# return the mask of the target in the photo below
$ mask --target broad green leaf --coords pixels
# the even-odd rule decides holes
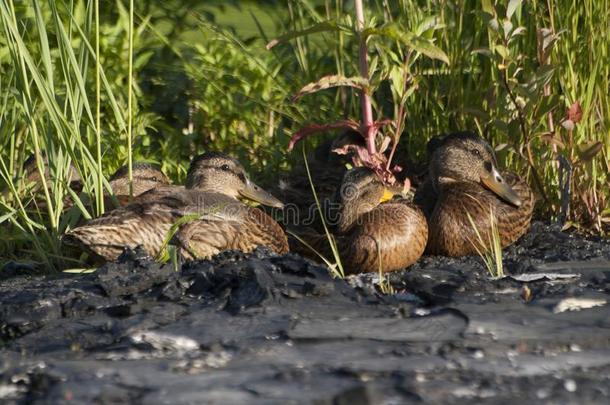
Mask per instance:
[[[345,26],[341,24],[335,20],[328,20],[314,25],[307,28],[303,30],[294,31],[290,31],[284,34],[273,40],[266,45],[267,50],[269,50],[281,42],[286,42],[293,39],[311,34],[332,31],[336,31],[353,32]]]
[[[493,15],[495,14],[495,10],[492,4],[492,1],[490,0],[482,0],[482,7],[483,11],[491,15]]]
[[[401,30],[394,24],[390,24],[383,27],[377,28],[369,28],[364,30],[362,34],[366,37],[371,36],[381,36],[393,39],[401,42],[408,47],[431,58],[440,60],[447,64],[450,64],[448,57],[442,50],[431,42],[410,32],[405,32]]]
[[[494,48],[495,52],[496,52],[504,59],[509,59],[510,53],[510,51],[505,46],[501,45],[495,45]]]
[[[508,19],[510,19],[520,5],[522,1],[523,0],[510,0],[508,4],[507,9],[506,15]]]
[[[344,86],[362,89],[366,89],[369,84],[368,80],[362,77],[347,77],[340,75],[332,75],[330,76],[326,76],[313,83],[309,83],[298,91],[292,98],[292,102],[296,101],[304,95],[310,94],[333,87]]]
[[[415,37],[411,42],[411,47],[415,50],[431,58],[440,60],[448,65],[450,64],[448,56],[441,49],[430,42],[420,37]]]
[[[440,23],[440,19],[436,16],[431,16],[426,18],[417,25],[415,32],[417,35],[422,36],[427,33],[431,33],[434,31],[445,27],[445,24]]]

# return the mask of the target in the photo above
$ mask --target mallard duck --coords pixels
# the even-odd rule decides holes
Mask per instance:
[[[24,185],[33,195],[44,191],[42,187],[43,183],[37,164],[36,156],[32,153],[24,162],[22,167],[21,174],[13,179],[13,184],[17,184],[22,180]],[[67,172],[65,176],[68,180],[68,184],[70,188],[77,192],[82,189],[82,181],[75,167],[71,163],[68,167]],[[47,156],[43,152],[42,157],[43,173],[46,184],[49,190],[51,190],[51,184],[53,179]],[[9,191],[7,187],[1,192],[6,198],[9,194]]]
[[[307,161],[310,169],[311,183],[315,185],[316,194],[321,202],[331,201],[335,192],[340,186],[347,169],[347,165],[351,164],[352,153],[348,151],[343,154],[339,154],[333,151],[345,149],[346,145],[355,144],[364,144],[364,140],[360,134],[354,131],[346,131],[334,139],[325,140],[312,151],[307,154]],[[304,163],[293,166],[291,171],[281,178],[277,187],[271,187],[273,194],[277,196],[291,209],[284,211],[284,222],[288,225],[298,225],[299,219],[296,214],[301,217],[301,213],[306,212],[311,215],[309,223],[319,232],[324,232],[316,210],[312,209],[315,205],[315,200],[312,193],[310,181]]]
[[[153,189],[169,185],[170,182],[166,175],[155,165],[148,163],[135,161],[132,166],[133,198]],[[115,199],[105,193],[105,207],[116,207],[115,201],[120,205],[125,205],[129,200],[129,189],[128,168],[126,164],[117,170],[109,179],[109,184]],[[37,166],[35,156],[31,155],[24,163],[23,171],[25,183],[33,193],[41,193],[42,181]],[[66,176],[69,180],[69,187],[76,192],[80,192],[83,187],[81,178],[74,166],[70,163],[68,176]],[[44,174],[46,183],[50,190],[52,179],[47,156],[43,155]],[[73,200],[69,197],[64,198],[64,210],[71,208],[74,204]],[[86,205],[90,204],[91,198],[81,192],[80,199]],[[44,209],[47,203],[42,199],[34,200],[40,209]]]
[[[132,166],[132,188],[133,196],[136,197],[152,189],[171,184],[168,177],[155,165],[149,163],[136,161]],[[128,166],[124,165],[117,170],[109,179],[109,184],[115,196],[129,196],[130,192],[129,187]]]
[[[502,247],[510,245],[527,231],[531,220],[534,203],[534,196],[528,185],[513,173],[500,174],[493,150],[485,140],[471,132],[461,132],[433,139],[429,144],[430,161],[428,179],[416,193],[415,202],[422,208],[428,220],[429,235],[426,253],[453,256],[462,256],[476,253],[478,248],[485,250],[488,246],[481,246],[473,224],[479,232],[484,242],[488,241],[491,230],[491,211],[495,218]]]
[[[222,153],[209,152],[195,158],[191,163],[187,176],[186,188],[176,192],[158,192],[155,198],[148,198],[142,201],[136,200],[125,206],[114,210],[66,233],[63,238],[67,244],[80,247],[107,261],[115,260],[125,248],[134,248],[140,244],[152,256],[156,258],[175,230],[172,243],[177,245],[179,252],[187,259],[208,257],[225,249],[238,249],[249,252],[260,245],[268,247],[278,253],[288,252],[287,239],[281,227],[270,217],[258,209],[242,204],[240,198],[279,208],[283,206],[281,202],[249,180],[242,165],[236,160]]]
[[[327,223],[332,227],[344,269],[348,273],[375,272],[379,271],[388,272],[406,268],[418,260],[424,251],[428,235],[426,220],[420,209],[402,200],[387,201],[401,190],[388,189],[371,169],[360,167],[346,171],[340,186],[336,191],[331,204],[326,204]],[[326,236],[309,228],[305,229],[294,229],[297,235],[325,257],[333,257]],[[293,241],[294,249],[315,259],[317,255],[301,245],[299,241]]]

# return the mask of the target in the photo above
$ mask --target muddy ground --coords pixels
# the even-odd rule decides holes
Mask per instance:
[[[0,403],[232,403],[313,403],[320,404],[509,402],[528,399],[540,403],[610,403],[610,242],[567,234],[537,222],[529,233],[505,253],[506,278],[492,281],[478,258],[424,257],[408,271],[393,273],[391,280],[396,294],[385,296],[376,292],[374,276],[354,277],[347,281],[330,279],[327,270],[295,255],[275,256],[261,249],[250,255],[226,251],[211,261],[186,264],[177,272],[169,265],[154,264],[136,252],[125,254],[120,263],[105,266],[93,274],[77,277],[25,277],[8,268],[0,272]]]

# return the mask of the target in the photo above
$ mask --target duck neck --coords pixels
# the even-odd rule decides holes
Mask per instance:
[[[363,215],[373,210],[377,206],[357,198],[352,198],[337,204],[339,208],[337,218],[335,224],[335,231],[340,234],[344,234],[352,230],[356,227],[361,224],[361,220]]]

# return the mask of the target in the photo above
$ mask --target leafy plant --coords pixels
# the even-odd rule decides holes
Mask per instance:
[[[527,160],[529,173],[540,196],[543,208],[558,213],[559,220],[563,223],[570,217],[577,218],[569,213],[570,202],[577,202],[577,206],[585,207],[589,223],[596,222],[597,229],[601,230],[601,214],[599,200],[592,204],[588,203],[596,193],[592,190],[591,180],[595,166],[591,162],[603,148],[603,143],[583,136],[579,128],[584,117],[582,102],[594,103],[592,87],[579,97],[564,91],[565,85],[562,77],[558,77],[567,61],[552,57],[568,33],[554,28],[552,15],[549,27],[541,25],[527,27],[522,24],[527,13],[536,12],[536,6],[527,10],[521,0],[511,0],[505,7],[487,0],[482,2],[481,16],[487,27],[489,47],[480,47],[476,51],[491,59],[494,76],[498,79],[487,108],[487,121],[482,123],[485,129],[493,125],[508,135],[508,147]],[[604,68],[596,60],[591,73],[595,75]],[[581,210],[575,212],[582,222],[585,213]],[[527,40],[531,44],[529,53],[522,44]],[[568,70],[576,69],[574,65],[568,65]],[[587,181],[575,181],[576,177]],[[582,83],[586,88],[590,83]]]
[[[334,87],[349,87],[360,91],[361,118],[360,122],[350,119],[328,123],[307,125],[292,135],[288,148],[290,151],[297,142],[312,134],[333,129],[346,129],[358,131],[363,137],[364,145],[349,145],[348,150],[338,152],[343,153],[352,152],[355,165],[368,167],[376,171],[388,184],[396,183],[395,173],[402,169],[397,166],[392,166],[391,162],[404,127],[405,111],[405,104],[416,88],[411,71],[412,61],[423,55],[449,63],[449,59],[443,51],[432,43],[430,33],[442,27],[435,18],[429,18],[421,22],[414,32],[404,30],[396,23],[376,24],[374,20],[367,25],[364,16],[363,0],[355,0],[355,24],[347,15],[331,20],[322,21],[299,31],[290,31],[268,43],[267,49],[271,49],[279,43],[318,33],[332,31],[354,36],[358,44],[358,56],[359,76],[349,77],[339,74],[328,75],[304,86],[291,98],[295,102],[303,96]],[[372,97],[382,83],[389,79],[394,100],[397,106],[393,120],[381,118],[374,119]],[[373,60],[373,66],[369,67],[368,41],[374,42],[379,57]],[[385,137],[379,136],[381,129],[391,125],[390,135]],[[391,145],[391,150],[388,157],[384,153]]]

